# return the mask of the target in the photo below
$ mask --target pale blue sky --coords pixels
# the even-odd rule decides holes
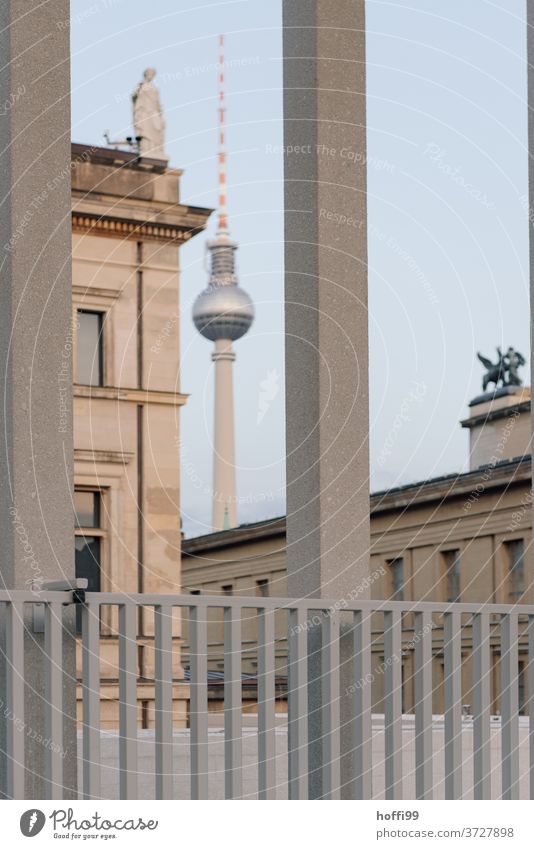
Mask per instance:
[[[371,424],[372,483],[375,490],[466,468],[467,436],[457,422],[467,414],[467,402],[478,393],[482,369],[474,357],[477,349],[492,357],[496,345],[514,345],[528,356],[527,217],[521,200],[527,188],[526,87],[524,0],[419,0],[396,2],[367,2],[368,98],[368,143]],[[217,34],[227,36],[227,83],[230,228],[239,245],[239,280],[255,301],[257,318],[249,335],[237,343],[235,367],[239,517],[242,522],[281,514],[284,510],[283,285],[282,103],[281,6],[279,1],[235,0],[220,3],[162,0],[152,5],[136,0],[72,0],[73,140],[100,144],[105,128],[117,136],[131,130],[130,94],[146,66],[155,66],[166,117],[171,164],[184,169],[182,200],[193,204],[216,206],[216,86]],[[195,332],[190,319],[190,303],[206,283],[203,236],[182,249],[182,390],[192,395],[182,414],[182,435],[187,457],[182,470],[183,525],[188,534],[207,532],[210,527],[211,446],[213,393],[210,345]],[[259,399],[266,378],[274,398],[258,423]]]

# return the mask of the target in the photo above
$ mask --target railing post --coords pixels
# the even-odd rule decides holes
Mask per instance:
[[[290,609],[288,625],[288,784],[288,795],[291,800],[308,798],[308,668],[307,647],[309,622],[306,609]]]
[[[173,799],[173,686],[172,663],[173,644],[172,639],[172,629],[173,607],[165,605],[158,605],[155,609],[155,702],[156,720],[155,760],[156,772],[156,799]]]
[[[355,755],[355,798],[364,800],[372,798],[372,686],[373,676],[371,666],[371,613],[358,611],[354,615],[354,680],[349,686],[353,688],[355,692],[354,702],[355,706],[352,736]]]
[[[385,669],[384,673],[385,767],[385,791],[386,799],[402,799],[403,793],[402,762],[403,735],[402,728],[402,643],[401,614],[397,611],[386,611],[384,615],[384,659]]]
[[[519,764],[518,691],[518,618],[516,612],[503,615],[501,622],[501,718],[502,772],[502,798],[506,800],[519,799]]]
[[[119,606],[119,748],[120,799],[136,799],[138,786],[137,729],[137,609],[135,603],[124,601]]]
[[[415,613],[414,619],[415,627],[414,639],[415,645],[415,719],[416,799],[427,800],[433,798],[432,774],[433,734],[432,696],[433,692],[432,667],[433,660],[432,652],[432,613]]]
[[[47,603],[45,607],[45,694],[46,704],[45,727],[48,744],[45,760],[46,798],[51,799],[61,799],[63,794],[63,766],[65,755],[63,748],[63,643],[62,635],[63,629],[63,605],[56,603]]]
[[[490,729],[491,699],[490,638],[490,621],[488,612],[474,615],[473,628],[473,664],[472,668],[474,701],[473,739],[474,775],[474,798],[482,800],[491,798],[491,746]]]
[[[527,671],[528,677],[528,700],[529,744],[529,798],[534,800],[534,615],[528,616],[528,667]]]
[[[322,627],[322,726],[323,730],[322,745],[322,775],[323,791],[322,798],[327,799],[341,799],[340,748],[341,729],[340,714],[340,617],[338,612],[326,611]]]
[[[462,693],[461,634],[461,614],[454,612],[446,612],[444,616],[444,656],[445,694],[445,714],[444,718],[445,730],[445,795],[447,799],[460,799],[462,795]]]
[[[8,716],[6,740],[6,797],[14,799],[23,799],[25,795],[25,777],[24,773],[25,753],[25,700],[24,685],[26,670],[24,656],[24,625],[22,604],[9,603],[4,605],[6,613],[6,637],[5,641],[6,659],[6,694],[8,711],[12,712]]]
[[[191,769],[191,799],[197,799],[204,800],[208,798],[208,708],[207,685],[208,676],[207,661],[207,625],[208,609],[206,605],[198,603],[189,607],[190,615],[190,731]]]
[[[84,604],[82,610],[82,673],[83,707],[83,799],[100,798],[101,787],[100,762],[100,606],[96,604]]]
[[[258,768],[258,794],[260,799],[276,799],[276,750],[275,727],[275,612],[261,607],[258,613]]]
[[[243,790],[242,786],[243,776],[242,749],[242,686],[241,653],[241,621],[242,609],[227,606],[224,610],[224,712],[225,734],[225,799],[241,799]]]

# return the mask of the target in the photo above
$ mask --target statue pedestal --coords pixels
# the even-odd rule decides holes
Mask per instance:
[[[470,416],[461,422],[461,426],[470,429],[470,470],[531,454],[531,427],[530,422],[531,388],[522,386],[505,386],[475,397],[469,404]]]

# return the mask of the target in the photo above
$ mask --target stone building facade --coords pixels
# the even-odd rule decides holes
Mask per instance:
[[[72,344],[74,367],[74,482],[76,574],[89,580],[90,590],[159,593],[180,591],[180,523],[179,434],[180,412],[187,399],[180,386],[179,327],[180,284],[179,247],[204,229],[211,210],[180,203],[180,171],[167,166],[166,162],[139,157],[132,153],[72,144],[73,333],[65,348]],[[101,623],[102,703],[102,725],[117,726],[118,710],[116,615],[109,610]],[[138,691],[140,725],[150,725],[153,707],[153,622],[146,612],[139,620]],[[174,664],[176,722],[184,722],[188,692],[180,662],[180,623],[176,620]],[[69,374],[57,377],[68,386]]]
[[[371,598],[411,601],[456,602],[534,603],[534,580],[531,546],[530,390],[520,388],[477,399],[462,426],[469,428],[471,469],[465,473],[445,476],[370,495],[371,553],[370,584]],[[185,591],[207,594],[222,594],[286,596],[285,545],[285,521],[284,517],[184,541],[182,551],[182,578]],[[403,708],[410,713],[414,705],[413,659],[415,646],[412,616],[403,616]],[[439,617],[435,617],[433,631],[434,713],[443,713],[443,627]],[[375,615],[373,655],[374,660],[373,709],[381,713],[383,686],[383,616]],[[256,669],[255,641],[256,621],[252,612],[243,634],[244,671],[252,676]],[[213,615],[210,625],[210,668],[215,671],[223,670],[221,622]],[[521,624],[518,682],[520,705],[524,705],[527,691],[526,623]],[[468,636],[463,648],[463,700],[466,712],[472,707],[470,648]],[[286,641],[286,622],[279,618],[276,651],[280,676],[285,675]],[[499,670],[499,638],[496,631],[493,635],[492,693],[497,694]],[[500,709],[495,694],[491,706],[494,713]],[[213,703],[217,704],[216,687],[212,686]],[[352,602],[357,600],[359,588],[355,587]]]

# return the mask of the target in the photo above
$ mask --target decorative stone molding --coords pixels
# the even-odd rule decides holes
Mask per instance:
[[[90,386],[74,384],[73,391],[74,397],[93,399],[106,399],[116,401],[127,401],[135,403],[150,404],[161,404],[171,406],[182,406],[186,404],[189,396],[182,393],[159,390],[139,389],[131,388]]]
[[[124,452],[112,450],[82,449],[74,448],[74,458],[75,462],[82,462],[94,464],[101,463],[128,465],[135,456],[135,452]]]
[[[86,304],[90,303],[99,304],[106,304],[110,306],[121,296],[121,290],[98,287],[78,285],[73,284],[72,289],[74,299],[78,302]]]
[[[174,244],[182,244],[204,229],[200,222],[190,225],[172,225],[167,223],[149,222],[141,222],[133,220],[108,217],[72,212],[72,226],[73,232],[123,238],[132,238],[136,240],[156,241]]]

